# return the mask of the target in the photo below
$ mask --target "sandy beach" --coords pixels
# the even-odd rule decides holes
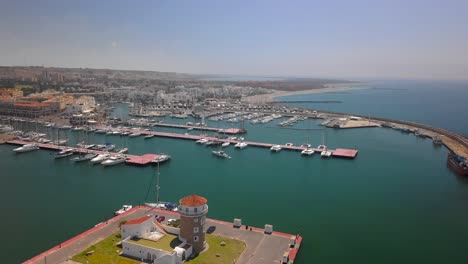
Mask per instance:
[[[298,91],[276,91],[272,93],[243,97],[242,100],[243,102],[254,103],[267,103],[273,101],[276,97],[293,95],[308,94],[312,94],[330,92],[335,92],[355,90],[368,89],[363,87],[358,88],[356,87],[344,87],[328,86],[323,88],[306,90]]]

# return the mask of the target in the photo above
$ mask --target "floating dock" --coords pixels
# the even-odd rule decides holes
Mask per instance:
[[[221,129],[217,128],[200,126],[186,125],[173,124],[161,123],[155,123],[154,126],[165,127],[174,128],[189,129],[207,131],[216,132],[226,134],[233,134],[231,135],[238,134],[242,134],[247,132],[248,131],[244,129],[234,128]]]
[[[159,137],[175,138],[180,139],[193,140],[195,141],[203,138],[214,141],[223,142],[228,142],[232,144],[236,144],[242,141],[234,140],[224,139],[199,135],[191,135],[185,134],[164,132],[129,129],[112,129],[115,131],[139,133],[142,135],[153,135]],[[358,152],[357,150],[349,149],[337,149],[335,150],[327,149],[332,152],[333,157],[354,159],[357,156]],[[250,146],[256,147],[269,148],[278,144],[267,143],[248,141],[243,141]],[[305,149],[304,147],[296,146],[291,146],[281,145],[282,149],[286,150],[297,151],[301,151]],[[317,148],[313,148],[314,151],[319,152],[323,150]]]
[[[153,160],[160,156],[156,154],[146,154],[139,156],[137,155],[121,154],[109,152],[96,150],[92,150],[83,148],[72,147],[66,146],[62,146],[51,144],[38,143],[34,143],[42,149],[46,149],[59,151],[66,149],[73,149],[73,152],[78,153],[89,153],[104,154],[108,154],[112,156],[122,155],[126,157],[126,164],[135,165],[139,165],[143,166],[146,165],[151,164]],[[12,140],[5,143],[16,145],[21,145],[30,144],[33,142],[18,140]]]

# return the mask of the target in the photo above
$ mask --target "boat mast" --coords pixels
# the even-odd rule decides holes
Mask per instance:
[[[159,192],[160,188],[159,183],[159,178],[160,174],[159,169],[159,161],[157,164],[157,175],[156,190],[156,204],[160,203],[159,202]]]

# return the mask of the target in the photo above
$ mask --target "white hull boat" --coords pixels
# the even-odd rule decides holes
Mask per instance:
[[[27,152],[37,150],[40,148],[37,145],[33,144],[26,144],[21,147],[13,149],[14,152],[19,153]]]

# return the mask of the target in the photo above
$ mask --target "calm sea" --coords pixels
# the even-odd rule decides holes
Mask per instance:
[[[468,244],[468,182],[452,173],[446,166],[447,149],[433,146],[432,141],[384,128],[345,130],[297,130],[279,129],[276,124],[284,119],[278,119],[271,123],[260,125],[246,124],[246,139],[266,142],[283,143],[287,142],[320,144],[324,134],[328,147],[357,148],[360,155],[354,160],[322,159],[318,156],[302,157],[298,153],[285,151],[271,154],[269,150],[249,147],[239,151],[231,147],[226,150],[233,159],[225,160],[214,157],[209,148],[190,141],[156,138],[148,140],[115,136],[92,135],[89,140],[94,143],[111,142],[121,147],[128,146],[131,153],[167,152],[174,159],[161,166],[161,200],[176,201],[184,195],[195,193],[207,197],[210,206],[209,217],[229,221],[241,217],[245,224],[262,227],[265,223],[272,224],[276,230],[302,234],[305,240],[297,260],[299,264],[320,263],[468,263],[466,248]],[[107,168],[87,163],[75,164],[66,159],[56,160],[46,150],[14,155],[12,146],[0,144],[0,209],[3,213],[0,219],[0,231],[3,235],[0,254],[3,263],[17,263],[45,250],[79,233],[112,216],[112,212],[124,204],[139,204],[154,197],[154,167],[143,168],[121,165]],[[305,95],[298,98],[341,100],[342,104],[310,105],[317,108],[394,117],[428,123],[467,134],[466,107],[462,102],[467,93],[460,83],[431,84],[437,91],[419,86],[414,82],[383,82],[369,85],[377,89],[356,91],[340,94]],[[315,120],[296,124],[296,128],[321,128]],[[83,134],[69,131],[68,136],[73,143],[84,138]],[[221,122],[209,122],[210,126],[225,128],[236,124]],[[118,104],[116,111],[126,113],[126,104]],[[161,131],[188,132],[183,130],[156,128]],[[171,122],[186,122],[192,119],[180,120],[165,118]],[[404,90],[385,90],[378,87],[398,88]],[[366,98],[374,98],[371,103]]]

